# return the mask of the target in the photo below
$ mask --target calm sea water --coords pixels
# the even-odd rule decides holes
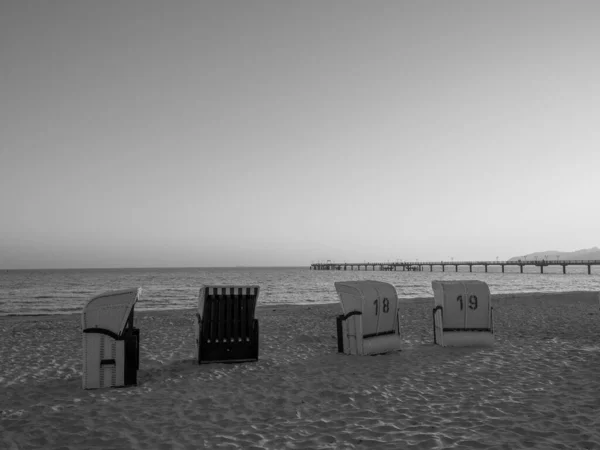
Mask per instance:
[[[103,269],[65,270],[17,270],[0,272],[0,315],[62,314],[80,312],[90,297],[108,290],[133,287],[143,287],[142,296],[135,310],[156,310],[194,308],[200,284],[258,284],[261,288],[259,304],[299,304],[337,302],[333,281],[372,279],[389,282],[396,287],[399,298],[432,297],[431,281],[435,279],[477,279],[487,282],[492,293],[531,292],[554,292],[580,290],[591,290],[600,291],[600,267],[592,267],[592,274],[588,276],[586,267],[569,267],[569,274],[563,275],[560,267],[543,269],[549,273],[541,274],[535,267],[527,267],[522,275],[517,267],[507,269],[507,273],[500,273],[500,268],[490,268],[490,273],[465,271],[453,272],[434,272],[336,271],[312,271],[307,268],[188,268],[166,269]]]

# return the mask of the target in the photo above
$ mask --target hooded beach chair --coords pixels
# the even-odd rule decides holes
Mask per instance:
[[[83,388],[87,389],[128,386],[137,384],[137,371],[139,367],[139,329],[133,327],[134,313],[134,306],[140,295],[142,289],[136,288],[107,292],[93,298],[86,304],[82,314],[83,346]]]
[[[221,362],[245,362],[258,360],[259,338],[259,327],[258,320],[254,318],[255,310],[259,294],[259,286],[202,286],[199,291],[197,318],[194,327],[196,342],[196,358],[199,364]]]
[[[392,284],[376,281],[351,281],[347,282],[334,282],[335,287],[341,302],[343,314],[337,317],[338,352],[355,355],[375,355],[400,350],[401,344],[399,321],[399,314],[397,292]]]
[[[489,287],[485,282],[476,280],[454,281],[441,281],[433,280],[432,284],[434,295],[433,323],[434,331],[434,343],[443,346],[464,346],[493,345],[494,339],[493,312]]]

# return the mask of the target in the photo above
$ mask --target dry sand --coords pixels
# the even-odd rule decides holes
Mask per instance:
[[[403,304],[402,336],[405,350],[387,355],[356,357],[336,353],[335,316],[340,313],[340,305],[290,306],[262,306],[256,311],[260,324],[260,359],[257,363],[198,365],[193,362],[193,311],[137,313],[136,324],[141,330],[141,364],[136,387],[82,391],[80,316],[8,318],[0,320],[0,449],[171,449],[204,448],[279,449],[290,448],[489,449],[583,449],[600,448],[600,320],[597,297],[581,295],[547,296],[547,305],[539,295],[495,297],[496,342],[494,348],[443,348],[432,345],[432,298]]]

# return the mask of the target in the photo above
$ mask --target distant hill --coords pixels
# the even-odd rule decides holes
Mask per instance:
[[[522,259],[526,256],[526,260],[535,260],[536,255],[538,260],[544,259],[553,260],[557,260],[557,255],[559,260],[600,260],[600,248],[596,247],[588,249],[584,249],[571,252],[564,252],[552,250],[532,253],[525,255],[512,257],[508,261],[514,261]]]

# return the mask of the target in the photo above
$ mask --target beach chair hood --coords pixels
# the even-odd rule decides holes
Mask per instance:
[[[445,299],[444,295],[449,293],[452,295],[455,293],[459,295],[463,294],[465,297],[471,292],[480,293],[489,296],[490,292],[489,288],[486,282],[479,280],[434,280],[431,282],[434,293],[434,302],[435,306],[443,306]]]
[[[202,319],[204,312],[205,297],[207,293],[210,295],[249,295],[253,294],[258,297],[260,289],[258,285],[231,285],[219,286],[201,285],[199,290],[198,303],[198,311],[197,313],[200,319]]]
[[[95,329],[102,330],[114,335],[116,339],[122,335],[131,312],[141,293],[141,288],[133,288],[108,292],[99,295],[91,299],[84,308],[82,316],[82,330],[94,330]]]

